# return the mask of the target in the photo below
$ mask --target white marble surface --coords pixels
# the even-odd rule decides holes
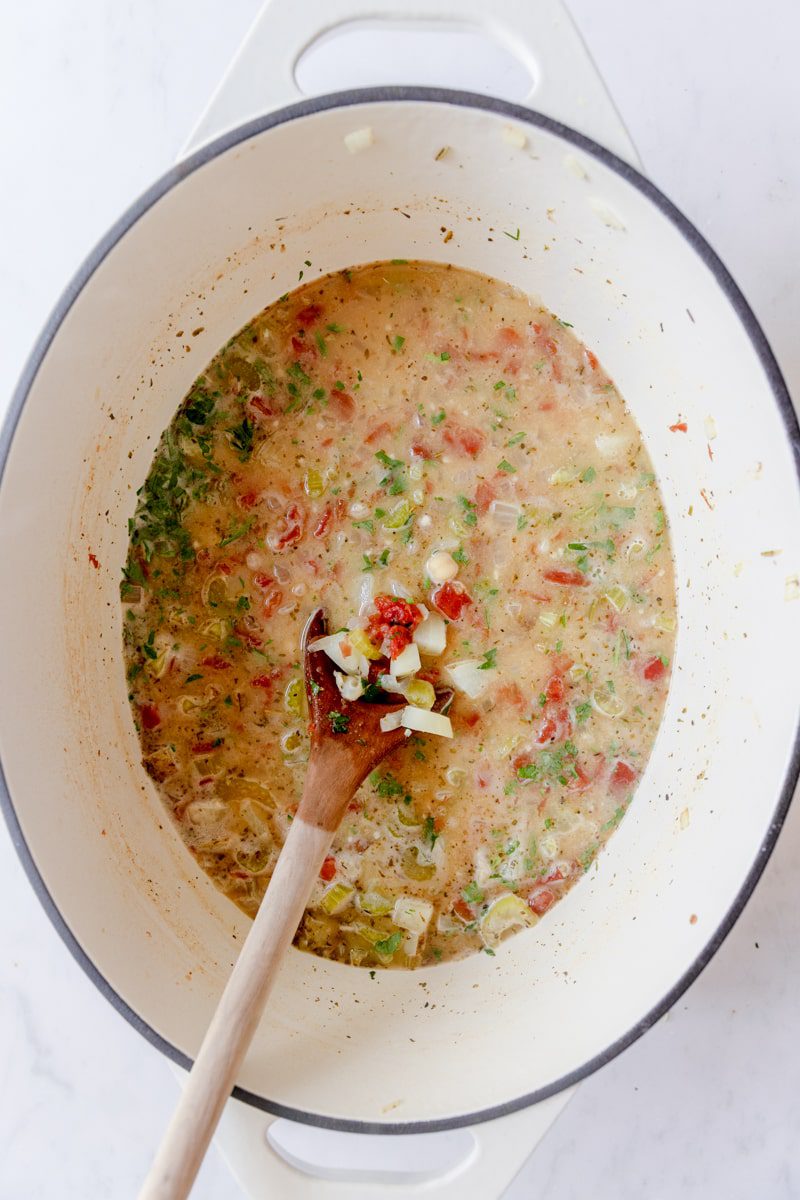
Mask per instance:
[[[758,1195],[780,1200],[800,1196],[797,1018],[800,945],[796,879],[800,856],[800,805],[796,805],[758,891],[717,957],[666,1020],[615,1062],[585,1084],[511,1187],[507,1200],[578,1200],[742,1198]],[[4,5],[3,69],[0,73],[0,330],[0,405],[4,405],[28,348],[64,283],[84,254],[133,196],[170,163],[258,6],[258,0],[70,0],[39,0],[38,5]],[[796,0],[762,0],[757,12],[744,0],[638,0],[570,0],[570,5],[620,108],[650,174],[691,217],[722,255],[761,318],[796,398],[800,393],[800,80],[796,66],[800,11]],[[165,1061],[112,1011],[71,959],[34,898],[4,832],[0,837],[0,1200],[132,1198],[176,1093]],[[211,1153],[196,1189],[197,1200],[234,1200],[240,1193],[217,1154]]]

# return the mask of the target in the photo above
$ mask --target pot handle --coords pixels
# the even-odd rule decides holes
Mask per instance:
[[[574,1087],[528,1108],[473,1127],[439,1133],[411,1135],[342,1134],[294,1123],[281,1118],[272,1118],[236,1100],[229,1101],[214,1140],[249,1200],[404,1200],[416,1196],[430,1196],[436,1200],[485,1200],[500,1197],[571,1097]]]
[[[582,39],[560,0],[458,0],[348,0],[266,0],[229,68],[182,151],[182,157],[222,132],[247,120],[304,98],[295,79],[296,64],[304,51],[322,35],[355,21],[368,26],[395,21],[477,30],[509,49],[527,69],[534,83],[523,102],[589,136],[639,168],[637,153]],[[342,79],[342,88],[348,87],[348,79]]]

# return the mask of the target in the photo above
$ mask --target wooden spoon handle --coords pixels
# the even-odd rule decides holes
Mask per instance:
[[[189,1193],[276,978],[277,971],[299,925],[313,885],[332,842],[333,831],[309,823],[298,814],[293,821],[268,888],[209,1027],[181,1097],[141,1191],[139,1200],[183,1200]]]

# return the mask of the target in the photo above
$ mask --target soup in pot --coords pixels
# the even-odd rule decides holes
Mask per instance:
[[[479,950],[492,953],[507,933],[534,925],[580,879],[623,818],[644,770],[665,704],[676,624],[673,565],[660,492],[637,426],[609,376],[564,320],[509,285],[450,266],[395,261],[338,272],[278,299],[227,343],[194,384],[162,438],[137,502],[122,590],[125,654],[131,704],[147,769],[196,863],[248,914],[256,912],[301,795],[309,743],[298,637],[310,610],[323,605],[334,634],[314,651],[332,657],[342,696],[367,702],[388,690],[403,705],[409,740],[356,793],[326,860],[296,938],[299,947],[347,964],[411,968]],[[455,690],[448,721],[430,712],[436,685]]]

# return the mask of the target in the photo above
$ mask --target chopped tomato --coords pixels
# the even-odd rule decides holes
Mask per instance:
[[[504,684],[497,688],[496,694],[498,701],[506,703],[520,711],[524,706],[524,697],[519,685],[515,680]]]
[[[455,581],[447,581],[431,593],[431,602],[442,614],[452,620],[459,620],[465,607],[473,603],[472,599],[467,592],[463,585]]]
[[[312,303],[297,312],[295,319],[298,325],[304,328],[308,328],[317,322],[322,314],[323,310],[320,305]]]
[[[472,909],[463,898],[458,898],[453,905],[453,911],[458,918],[468,924],[474,921],[475,915]]]
[[[454,449],[461,453],[474,458],[479,454],[485,443],[485,437],[481,431],[473,427],[454,425],[446,426],[443,433],[444,441]]]
[[[218,654],[213,654],[205,657],[201,660],[201,665],[209,669],[216,670],[224,670],[230,667],[231,663]]]
[[[390,659],[395,660],[411,642],[412,638],[411,632],[406,626],[394,626],[384,639],[383,644]]]
[[[258,499],[258,494],[254,490],[238,495],[237,500],[238,504],[242,507],[249,510],[255,505]]]
[[[586,357],[591,368],[595,371],[598,367],[598,360],[595,354],[589,349],[585,348]]]
[[[574,660],[568,654],[562,653],[553,654],[551,659],[553,672],[554,674],[563,675],[573,666]]]
[[[269,417],[276,415],[275,411],[270,405],[268,401],[261,396],[257,395],[250,398],[249,403],[252,407],[265,416]]]
[[[543,572],[543,578],[547,581],[563,586],[588,586],[588,580],[579,570],[553,569]]]
[[[554,719],[550,717],[546,717],[541,726],[536,740],[540,744],[544,744],[555,740],[558,728]]]
[[[257,649],[265,641],[251,630],[241,623],[234,625],[234,633],[237,637],[241,637],[242,642],[251,650]]]
[[[293,351],[298,357],[311,353],[316,357],[316,347],[302,338],[292,335],[290,340]]]
[[[473,728],[481,721],[481,715],[479,711],[473,707],[462,712],[462,722],[469,728]]]
[[[582,791],[593,782],[592,778],[577,760],[573,764],[575,772],[575,776],[569,780],[567,786],[570,791]]]
[[[382,422],[367,433],[364,440],[366,444],[371,445],[384,439],[386,435],[391,434],[391,427],[388,422]]]
[[[302,507],[296,502],[292,502],[287,508],[284,518],[284,529],[274,540],[274,549],[282,550],[295,545],[300,541],[303,535],[305,524],[305,513]]]
[[[492,502],[496,497],[497,493],[493,485],[489,482],[485,480],[481,480],[477,486],[475,494],[475,502],[478,515],[484,516],[487,513]]]
[[[330,504],[326,504],[314,529],[314,538],[323,538],[330,528],[333,520],[341,520],[347,510],[347,506],[341,498]]]
[[[530,894],[528,899],[528,903],[531,909],[539,916],[543,915],[552,905],[556,899],[555,893],[550,888],[540,888]]]
[[[652,656],[645,664],[643,670],[644,678],[650,681],[656,681],[664,676],[666,668],[662,659],[658,656]]]
[[[275,585],[265,593],[263,604],[263,610],[264,616],[269,617],[273,615],[280,606],[283,600],[283,591]]]
[[[686,421],[678,421],[673,424],[669,426],[669,430],[673,432],[678,432],[678,431],[686,433],[688,430],[688,425]]]
[[[324,860],[319,872],[320,878],[327,882],[332,881],[336,873],[336,861],[334,857],[328,856]]]
[[[498,331],[497,338],[498,343],[505,347],[516,348],[522,346],[523,340],[518,331],[509,326],[504,326]]]
[[[140,716],[142,727],[146,730],[152,730],[161,724],[161,718],[158,708],[154,705],[148,704],[140,705]]]
[[[626,763],[620,760],[615,765],[610,778],[610,787],[615,790],[624,790],[630,787],[636,779],[637,775],[636,771]]]
[[[274,679],[272,675],[268,674],[262,674],[252,678],[250,681],[251,686],[271,691],[273,687]]]
[[[384,652],[393,660],[411,643],[413,631],[422,620],[422,614],[418,607],[399,597],[383,594],[375,597],[374,604],[377,611],[371,615],[368,621],[368,635],[373,643],[381,646]]]
[[[192,753],[198,755],[206,755],[212,752],[216,747],[216,743],[212,742],[197,742],[192,747]]]
[[[326,411],[338,418],[344,420],[351,420],[356,412],[356,404],[354,399],[350,394],[345,391],[334,389],[329,394],[329,403]]]
[[[435,460],[438,456],[438,452],[423,442],[416,440],[411,445],[411,452],[414,456],[428,460]]]
[[[97,557],[93,552],[89,551],[88,556],[90,563],[95,569],[99,569],[100,563]]]
[[[545,688],[545,693],[547,700],[555,703],[559,703],[563,701],[565,694],[565,686],[563,678],[558,674],[552,675]]]

